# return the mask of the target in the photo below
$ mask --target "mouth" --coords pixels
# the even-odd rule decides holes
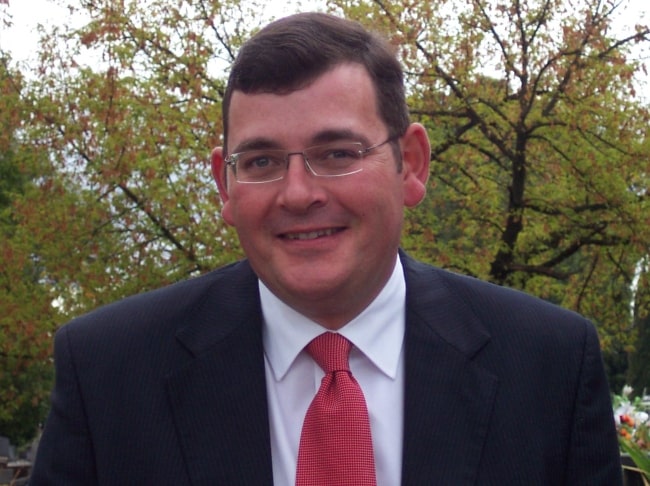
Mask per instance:
[[[284,238],[290,240],[312,240],[324,237],[331,236],[342,231],[342,228],[330,228],[326,229],[318,230],[306,232],[286,233],[281,236]]]

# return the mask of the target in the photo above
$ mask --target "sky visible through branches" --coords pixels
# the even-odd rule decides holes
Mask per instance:
[[[83,25],[84,19],[80,17],[71,17],[69,10],[63,5],[71,2],[65,2],[61,0],[0,0],[0,22],[4,19],[9,19],[12,25],[8,26],[0,23],[0,49],[11,54],[13,61],[21,65],[35,63],[38,49],[38,25],[43,25],[47,29],[59,25],[66,25],[70,26]],[[650,19],[650,2],[646,0],[622,0],[619,14],[614,27],[622,36],[631,35],[634,30],[634,25],[638,23],[648,23]],[[639,87],[638,94],[642,101],[650,101],[650,72],[638,79]],[[279,5],[275,2],[268,2],[275,5],[268,7],[268,14],[277,16],[294,10],[293,2],[283,2]],[[650,61],[650,52],[634,52],[635,58]],[[316,5],[323,3],[315,0],[309,3]]]

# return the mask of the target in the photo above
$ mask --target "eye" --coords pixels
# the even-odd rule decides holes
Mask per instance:
[[[314,153],[309,155],[312,159],[315,165],[318,166],[320,171],[333,174],[337,174],[341,170],[346,170],[358,162],[361,158],[360,154],[361,144],[341,142],[314,147],[310,150]]]
[[[268,166],[272,163],[268,157],[258,157],[247,162],[246,166],[249,168],[263,168]]]
[[[324,150],[320,158],[325,159],[354,159],[358,158],[358,151],[353,148],[339,147],[331,147]]]
[[[243,154],[239,161],[239,168],[244,171],[249,171],[253,172],[261,170],[266,170],[283,166],[283,162],[282,158],[272,154],[258,153],[252,153],[248,154]]]

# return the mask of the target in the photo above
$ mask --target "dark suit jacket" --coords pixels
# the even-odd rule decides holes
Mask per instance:
[[[55,335],[56,384],[52,396],[52,408],[39,446],[32,485],[272,485],[272,472],[261,331],[262,319],[256,278],[246,260],[198,278],[112,304],[73,321]],[[405,352],[406,372],[403,485],[620,485],[620,466],[611,406],[595,329],[586,319],[523,294],[420,264],[402,254],[407,287]]]

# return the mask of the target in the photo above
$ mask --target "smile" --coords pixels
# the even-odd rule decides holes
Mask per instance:
[[[342,230],[335,228],[329,228],[331,229],[326,229],[314,231],[299,233],[288,233],[283,235],[285,239],[294,240],[309,240],[316,239],[322,237],[330,236]]]

